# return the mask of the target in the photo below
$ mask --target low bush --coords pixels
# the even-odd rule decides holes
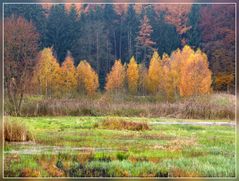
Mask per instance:
[[[7,119],[5,119],[4,122],[4,140],[7,141],[23,141],[27,141],[34,140],[32,134],[22,122],[16,121],[11,121]]]
[[[107,129],[113,129],[122,130],[122,129],[135,131],[139,131],[148,130],[150,129],[147,123],[145,122],[138,122],[128,121],[118,118],[108,118],[104,120],[99,124],[98,123],[96,127]]]
[[[113,160],[112,159],[110,155],[109,154],[101,153],[96,153],[93,158],[92,160],[97,161],[109,162]]]

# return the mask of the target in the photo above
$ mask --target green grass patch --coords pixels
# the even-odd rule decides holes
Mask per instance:
[[[204,177],[235,177],[235,131],[234,127],[218,126],[169,125],[150,125],[150,129],[135,130],[127,129],[115,129],[96,127],[96,124],[101,125],[107,119],[112,119],[112,117],[76,117],[66,116],[64,117],[7,117],[13,121],[22,121],[34,135],[35,143],[29,144],[22,144],[5,142],[4,149],[5,153],[4,168],[4,176],[11,177],[25,176],[48,177],[63,177],[137,177]],[[116,117],[118,121],[122,120],[139,124],[161,121],[163,122],[175,120],[176,119],[158,118],[150,118],[124,117],[120,118]],[[39,152],[34,152],[37,148]]]

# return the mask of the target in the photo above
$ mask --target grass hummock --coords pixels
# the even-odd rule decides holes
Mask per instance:
[[[31,132],[28,129],[24,123],[20,121],[12,121],[8,119],[5,119],[4,122],[4,140],[6,141],[13,142],[17,142],[28,141],[33,140],[33,136]]]
[[[147,123],[148,122],[139,122],[127,121],[121,118],[105,118],[100,124],[96,124],[95,127],[97,127],[107,129],[112,129],[121,130],[123,129],[137,131],[148,130],[150,129]]]

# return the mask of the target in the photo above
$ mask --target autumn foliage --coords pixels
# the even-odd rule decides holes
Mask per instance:
[[[11,104],[13,111],[16,115],[20,115],[21,107],[23,101],[23,97],[26,91],[29,87],[30,77],[32,77],[35,56],[37,55],[38,49],[39,34],[38,34],[36,29],[32,23],[28,21],[21,17],[12,16],[4,19],[4,84],[6,88],[6,95],[8,100]]]
[[[116,60],[113,66],[111,71],[107,76],[107,78],[105,87],[106,91],[117,91],[124,88],[125,80],[125,67],[122,65],[121,60]]]
[[[90,64],[85,61],[81,61],[79,65],[75,69],[73,58],[69,55],[67,56],[61,67],[54,56],[51,48],[44,48],[39,54],[36,66],[34,71],[33,82],[36,87],[39,93],[48,96],[59,96],[68,94],[68,95],[78,91],[78,92],[82,91],[89,95],[93,95],[96,91],[99,85],[98,80],[98,76],[95,71],[91,68]]]
[[[167,97],[167,99],[171,99],[178,95],[183,97],[186,96],[192,96],[197,95],[206,94],[210,93],[212,80],[211,79],[211,72],[208,67],[208,60],[206,54],[199,49],[195,52],[189,45],[185,45],[181,52],[178,48],[178,50],[174,51],[171,56],[163,54],[161,61],[159,54],[155,51],[151,59],[148,71],[147,78],[147,83],[146,85],[148,93],[156,95],[154,94],[160,93]]]
[[[148,84],[147,89],[150,93],[155,94],[159,91],[162,86],[162,79],[163,75],[162,68],[162,62],[159,55],[157,51],[155,51],[150,61],[150,63],[148,73]]]
[[[128,89],[131,94],[136,94],[137,92],[139,81],[139,71],[138,64],[136,62],[134,57],[133,56],[130,60],[130,63],[128,64],[127,71],[127,77]]]
[[[52,49],[50,48],[45,48],[40,52],[38,57],[37,62],[35,69],[33,81],[34,81],[34,84],[37,84],[39,89],[38,91],[42,94],[44,95],[48,95],[56,89],[56,81],[58,77],[57,74],[59,71],[60,67],[58,63],[56,58],[53,55]]]
[[[176,90],[178,75],[177,77],[177,72],[175,72],[174,68],[172,65],[170,57],[166,54],[164,54],[162,58],[162,62],[163,66],[162,67],[162,71],[164,76],[162,78],[162,88],[164,93],[168,100],[169,99],[173,99],[176,95],[177,94]]]
[[[211,72],[208,68],[208,62],[206,54],[202,53],[200,50],[196,50],[198,51],[192,53],[188,58],[189,59],[185,59],[184,66],[182,66],[181,73],[181,77],[179,85],[180,95],[183,96],[188,96],[204,94],[210,93],[212,80],[211,79]]]
[[[218,73],[216,76],[216,77],[214,82],[216,86],[214,86],[218,89],[224,90],[223,89],[225,86],[227,91],[229,91],[230,86],[232,86],[234,81],[234,75],[231,73]]]
[[[161,58],[157,51],[154,51],[149,64],[148,69],[144,64],[139,64],[138,65],[133,55],[128,64],[123,65],[120,60],[116,60],[111,70],[107,75],[105,85],[105,90],[108,92],[118,92],[127,89],[130,94],[135,95],[156,95],[160,94],[168,100],[174,99],[179,96],[183,97],[188,96],[192,96],[210,93],[212,80],[211,77],[211,72],[208,67],[208,62],[207,55],[199,49],[195,52],[190,46],[185,45],[183,49],[172,52],[171,57],[167,54],[163,54]],[[73,59],[69,54],[66,58],[61,67],[54,56],[51,48],[44,48],[39,54],[34,73],[33,79],[38,88],[38,92],[46,96],[53,95],[60,95],[78,93],[84,93],[91,96],[95,94],[99,86],[98,75],[86,60],[81,61],[76,68]],[[232,81],[230,76],[218,75],[216,80],[217,84],[222,84],[226,81]]]
[[[71,93],[75,90],[76,90],[77,85],[76,70],[74,65],[74,61],[72,57],[69,55],[68,55],[63,63],[61,67],[60,74],[59,84],[61,85],[61,91],[63,91],[65,93]]]
[[[96,72],[93,70],[88,62],[84,60],[85,61],[81,61],[77,67],[77,71],[78,85],[78,90],[82,90],[82,89],[89,95],[93,95],[96,91],[99,86],[98,76]]]

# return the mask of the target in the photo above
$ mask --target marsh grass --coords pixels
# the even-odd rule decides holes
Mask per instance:
[[[4,122],[4,140],[7,141],[11,142],[16,141],[14,142],[23,141],[27,141],[34,140],[33,134],[31,133],[23,122],[16,121],[11,121],[7,119],[5,119]]]
[[[21,112],[22,116],[93,116],[126,116],[130,117],[134,116],[141,117],[165,117],[187,119],[229,119],[234,120],[235,116],[235,96],[227,94],[218,94],[207,95],[185,98],[181,98],[174,101],[167,101],[156,98],[158,97],[146,96],[138,96],[120,95],[115,97],[114,95],[106,95],[100,94],[93,98],[90,98],[85,96],[73,98],[26,98],[23,103]],[[10,108],[5,105],[5,112],[8,116],[12,114]]]
[[[124,129],[119,130],[106,128],[100,129],[94,126],[97,122],[100,126],[104,120],[112,119],[123,120],[118,117],[17,117],[7,117],[12,121],[24,121],[27,127],[34,131],[36,141],[36,145],[25,145],[6,142],[4,148],[5,154],[4,165],[4,176],[8,177],[29,175],[38,176],[40,171],[40,177],[117,177],[211,177],[231,177],[235,176],[235,139],[234,128],[225,126],[210,126],[166,125],[150,125],[150,129],[141,131],[136,131]],[[38,154],[21,154],[21,150],[31,149],[39,145],[45,145],[53,149],[47,152],[42,152]],[[172,121],[172,120],[156,118],[135,118],[123,118],[124,121],[140,123],[155,121]],[[55,152],[56,145],[64,149],[59,152]],[[85,148],[82,150],[75,150],[72,148]],[[20,151],[17,153],[10,151]]]
[[[137,131],[149,130],[150,129],[147,123],[148,122],[139,122],[127,121],[123,119],[119,118],[107,118],[101,122],[96,124],[95,127],[107,129],[113,129],[120,130],[124,129],[128,130]]]

